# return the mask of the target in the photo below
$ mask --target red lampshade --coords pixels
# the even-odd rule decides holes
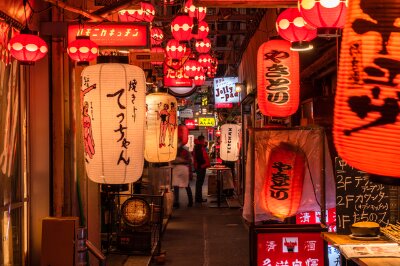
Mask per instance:
[[[196,86],[200,86],[204,84],[206,78],[204,73],[200,72],[198,72],[196,76],[194,76],[193,80],[193,84]]]
[[[48,48],[46,42],[38,36],[33,32],[27,29],[23,29],[20,34],[15,36],[9,41],[8,45],[8,49],[13,57],[18,60],[21,64],[25,64],[30,65],[39,60],[43,58],[48,52]]]
[[[160,47],[152,47],[151,49],[151,53],[164,53],[165,56],[165,52],[164,48]],[[162,60],[158,61],[151,61],[151,64],[154,65],[162,65],[164,62],[164,57]]]
[[[193,58],[191,58],[186,61],[183,66],[184,70],[184,72],[188,77],[193,78],[197,75],[202,72],[202,65],[197,61],[195,57]]]
[[[304,20],[297,8],[288,8],[279,15],[276,21],[276,26],[278,34],[283,38],[291,42],[291,50],[308,50],[314,48],[309,42],[314,39],[317,35],[317,30],[307,25]]]
[[[205,68],[212,66],[212,63],[213,59],[211,55],[209,54],[200,54],[198,58],[198,62]]]
[[[295,51],[290,50],[290,42],[283,40],[271,40],[259,46],[257,57],[257,95],[259,107],[262,114],[267,116],[286,117],[293,114],[297,111],[299,104],[299,92],[300,88],[299,83],[299,53]]]
[[[324,0],[320,1],[310,0],[298,0],[298,6],[299,10],[305,21],[312,27],[317,28],[318,36],[325,37],[334,37],[338,35],[338,30],[344,27],[345,20],[348,0],[338,0],[334,1]]]
[[[150,32],[151,40],[151,44],[152,46],[156,45],[160,45],[163,42],[164,38],[164,34],[162,30],[162,29],[156,27],[152,27]]]
[[[200,39],[203,39],[207,37],[210,30],[209,31],[209,26],[207,22],[203,21],[200,21],[198,25],[198,33],[191,36],[196,40]]]
[[[152,22],[154,18],[155,14],[155,9],[153,5],[147,2],[141,2],[141,9],[142,9],[144,13],[143,14],[143,21],[150,22]]]
[[[179,125],[178,128],[178,142],[182,143],[180,144],[182,145],[186,145],[188,142],[189,129],[188,128],[186,125]]]
[[[120,10],[118,13],[118,17],[120,22],[138,22],[143,21],[144,13],[144,12],[141,7],[138,9]]]
[[[186,16],[180,15],[182,16],[178,16],[172,21],[171,26],[171,31],[174,38],[179,41],[187,41],[191,39],[192,38],[192,34],[191,32],[193,27],[193,23],[192,18],[188,17],[190,16]]]
[[[399,2],[395,0],[382,2],[353,0],[349,2],[348,12],[342,38],[334,112],[334,125],[333,129],[335,146],[340,157],[354,168],[379,176],[376,181],[400,181],[400,142],[399,97],[400,93],[399,82],[399,60],[400,56],[398,27],[394,25],[399,21]]]
[[[261,196],[263,200],[264,206],[272,215],[281,219],[292,216],[296,214],[301,202],[304,177],[305,176],[306,156],[300,147],[287,143],[282,142],[277,146],[271,149],[268,160],[267,166],[265,172],[265,180],[263,190]]]
[[[93,60],[97,58],[98,52],[98,48],[97,44],[89,39],[88,37],[78,36],[75,41],[73,41],[68,45],[67,52],[71,59],[78,62],[78,65],[83,65],[88,64],[88,62]]]
[[[202,53],[208,53],[210,51],[211,47],[211,41],[207,38],[202,39],[204,40],[197,40],[195,43],[195,47],[197,51],[197,52]]]
[[[202,21],[205,17],[207,13],[207,8],[205,7],[195,7],[193,4],[190,8],[188,13],[189,17],[196,18],[197,18],[198,21]],[[194,6],[194,11],[193,9]]]
[[[185,13],[189,13],[189,12],[191,8],[193,12],[195,10],[195,6],[193,5],[193,1],[191,0],[187,0],[185,3],[184,7],[184,11]]]
[[[186,50],[186,46],[185,44],[181,44],[178,40],[174,39],[172,39],[168,41],[165,50],[168,57],[174,60],[180,60],[185,54]]]

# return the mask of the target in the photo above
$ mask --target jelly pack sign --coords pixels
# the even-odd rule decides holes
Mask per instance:
[[[301,233],[296,232],[292,233],[266,233],[257,235],[257,265],[262,266],[284,266],[324,266],[324,245],[323,240],[320,236],[320,232],[313,232]]]
[[[350,225],[356,222],[365,221],[369,221],[378,223],[383,227],[388,225],[390,216],[389,195],[389,189],[386,185],[370,182],[368,179],[368,174],[362,171],[355,169],[340,158],[336,156],[335,161],[336,193],[336,210],[337,234],[350,234]]]
[[[237,77],[225,77],[223,78],[215,78],[214,81],[214,90],[215,104],[217,107],[221,104],[228,104],[237,103],[240,101],[238,92],[236,92],[235,83],[239,82]]]

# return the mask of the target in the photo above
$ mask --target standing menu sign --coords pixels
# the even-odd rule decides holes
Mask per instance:
[[[350,226],[354,223],[362,221],[369,221],[378,223],[380,226],[384,226],[388,225],[390,216],[389,192],[389,188],[382,184],[371,182],[370,183],[368,173],[356,169],[349,165],[339,157],[335,157],[335,164],[336,192],[336,209],[337,231],[338,234],[350,234]]]

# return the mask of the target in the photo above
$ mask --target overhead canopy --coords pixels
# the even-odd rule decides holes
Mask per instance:
[[[217,0],[219,1],[211,0],[194,0],[195,5],[211,7],[237,8],[276,8],[283,7],[281,8],[293,7],[297,7],[297,0],[241,0]]]
[[[21,0],[1,0],[0,3],[0,16],[4,18],[6,21],[13,22],[14,22],[14,24],[20,23],[18,24],[24,25],[25,23],[25,14],[24,10],[23,1]],[[31,10],[28,5],[26,8],[26,18],[30,18]],[[32,6],[34,1],[30,0],[30,3]]]

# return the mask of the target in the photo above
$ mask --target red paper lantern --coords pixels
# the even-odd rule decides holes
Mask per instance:
[[[141,7],[138,9],[120,10],[118,13],[118,17],[120,22],[138,22],[143,21],[144,13],[144,12]]]
[[[182,145],[186,145],[188,142],[189,129],[188,128],[186,125],[179,125],[178,128],[178,143],[180,140],[181,144]]]
[[[261,45],[258,50],[257,61],[257,94],[259,107],[263,115],[279,117],[286,117],[293,114],[297,111],[299,104],[299,56],[298,52],[290,50],[290,42],[283,40],[271,40]]]
[[[201,71],[202,73],[202,65],[195,59],[197,58],[191,58],[185,62],[183,66],[184,70],[184,72],[188,77],[192,78],[199,74]]]
[[[193,5],[193,1],[191,0],[187,0],[185,3],[184,7],[184,11],[185,13],[189,13],[189,12],[191,8],[193,12],[195,10],[195,6]]]
[[[399,1],[387,1],[381,2],[355,0],[350,2],[341,45],[337,87],[335,99],[334,118],[334,126],[333,130],[335,146],[341,158],[354,168],[379,176],[375,181],[386,182],[399,182],[400,174],[400,124],[399,115],[400,111],[399,102],[400,89],[399,63],[400,53],[398,28],[395,24],[399,16]]]
[[[210,29],[209,31],[209,26],[207,22],[203,21],[200,21],[198,25],[198,33],[193,35],[192,37],[197,40],[200,39],[204,39],[208,36]]]
[[[197,76],[194,76],[193,80],[193,84],[196,86],[200,86],[204,84],[206,77],[205,79],[205,74],[200,72],[195,75]]]
[[[186,46],[185,44],[181,44],[178,40],[172,39],[167,42],[167,47],[166,45],[165,51],[168,57],[174,60],[180,60],[185,54],[186,50]]]
[[[212,57],[210,54],[200,54],[198,58],[198,62],[205,68],[213,66],[212,65],[213,58]]]
[[[141,2],[141,8],[143,11],[143,21],[150,22],[152,22],[154,18],[155,14],[155,9],[153,5],[147,2]]]
[[[281,219],[292,216],[296,214],[300,205],[302,196],[303,184],[305,174],[306,156],[300,147],[288,143],[282,142],[279,145],[271,149],[268,159],[267,166],[265,172],[265,180],[261,196],[264,206],[272,215]]]
[[[323,37],[334,37],[338,35],[338,30],[344,27],[345,20],[348,0],[338,0],[334,1],[326,0],[319,1],[311,0],[298,0],[298,8],[305,21],[312,27],[317,28],[318,36]]]
[[[179,41],[187,41],[191,39],[192,38],[192,34],[191,32],[193,27],[193,23],[192,18],[188,17],[190,16],[186,16],[180,15],[182,16],[178,16],[172,21],[171,26],[171,31],[174,38]]]
[[[317,30],[307,25],[304,20],[297,8],[288,8],[279,15],[276,22],[276,26],[278,34],[283,38],[291,42],[291,49],[299,51],[312,49],[313,47],[309,42],[314,39],[317,35]]]
[[[163,53],[164,55],[163,59],[158,61],[151,61],[151,64],[154,65],[162,65],[164,62],[165,52],[164,48],[160,47],[152,47],[151,49],[151,53],[156,53],[158,54]]]
[[[29,29],[23,29],[20,34],[16,35],[9,41],[8,45],[8,49],[13,57],[18,60],[21,64],[32,65],[37,61],[43,58],[48,52],[48,48],[46,42],[38,36],[37,37],[37,32],[30,31]]]
[[[210,51],[211,47],[211,41],[207,38],[202,39],[204,40],[197,40],[195,43],[195,47],[197,52],[202,53],[208,53]]]
[[[163,42],[164,38],[164,34],[162,30],[162,29],[156,27],[152,27],[150,32],[151,40],[151,44],[152,46],[156,45],[160,45]]]
[[[88,62],[93,60],[97,58],[98,52],[98,48],[97,44],[89,39],[89,37],[83,36],[77,36],[76,40],[71,42],[68,46],[67,51],[67,52],[71,59],[78,62],[78,65],[84,65],[88,64]]]

